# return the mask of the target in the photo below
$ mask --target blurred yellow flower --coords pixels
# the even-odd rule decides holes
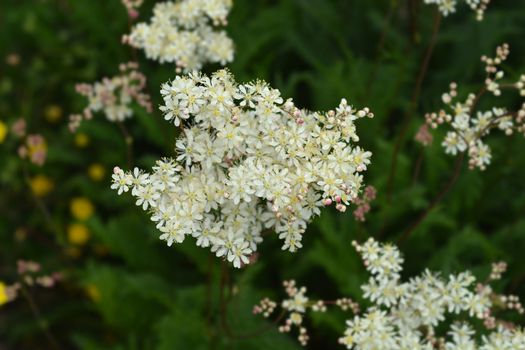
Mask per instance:
[[[6,124],[1,121],[0,122],[0,143],[3,143],[8,132],[8,129]]]
[[[7,303],[9,300],[7,293],[6,285],[4,283],[0,281],[0,306]]]
[[[68,242],[74,245],[83,245],[89,240],[90,236],[90,232],[88,228],[84,225],[76,223],[69,225],[67,233],[68,235]]]
[[[87,286],[86,287],[86,292],[89,297],[95,302],[96,302],[100,301],[101,297],[100,291],[98,289],[95,285],[89,285]]]
[[[73,216],[75,218],[82,221],[86,220],[92,216],[94,211],[94,207],[90,200],[86,198],[82,197],[77,197],[72,200],[70,204],[70,209]]]
[[[86,147],[89,143],[90,142],[89,138],[86,134],[82,133],[77,133],[75,136],[75,137],[74,141],[77,147],[81,148]]]
[[[31,179],[30,180],[30,186],[32,191],[36,196],[41,197],[45,196],[46,195],[50,192],[51,192],[54,186],[53,182],[47,177],[43,175],[37,175]]]
[[[90,165],[88,169],[88,174],[90,178],[94,181],[100,181],[104,178],[105,174],[105,169],[101,164],[95,163],[91,165]]]
[[[47,121],[51,123],[54,123],[60,120],[62,116],[63,112],[61,107],[57,105],[50,105],[45,108],[44,114]]]

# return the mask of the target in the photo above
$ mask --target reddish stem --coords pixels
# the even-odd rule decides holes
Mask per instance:
[[[421,93],[424,80],[428,71],[428,67],[436,44],[441,22],[441,13],[436,9],[434,20],[431,39],[420,67],[409,110],[405,115],[402,124],[401,130],[395,142],[392,159],[392,163],[387,183],[387,201],[390,201],[392,193],[393,185],[397,168],[397,161],[400,150],[409,128],[411,119],[416,111]]]

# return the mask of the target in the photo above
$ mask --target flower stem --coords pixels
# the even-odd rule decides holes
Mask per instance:
[[[131,169],[133,165],[133,138],[125,126],[122,122],[118,122],[119,130],[120,130],[125,142],[126,148],[126,152],[128,169]]]
[[[441,22],[441,14],[437,9],[434,16],[433,27],[430,42],[420,67],[412,97],[411,104],[407,113],[406,113],[402,122],[401,130],[395,142],[391,166],[387,183],[387,201],[390,202],[396,173],[398,156],[410,125],[410,122],[417,109],[418,103],[421,93],[424,80],[427,74],[430,61],[436,45]]]
[[[462,167],[465,153],[461,153],[457,158],[455,164],[454,172],[452,176],[442,190],[434,199],[427,208],[418,218],[402,235],[398,240],[398,244],[399,244],[406,240],[416,229],[424,220],[428,215],[443,199],[446,195],[452,188],[457,181],[461,172]]]
[[[36,321],[45,335],[52,349],[57,350],[61,349],[57,341],[53,335],[50,331],[47,321],[43,318],[40,311],[33,298],[25,286],[22,285],[20,289],[30,308]]]
[[[220,290],[220,318],[221,326],[229,338],[239,340],[252,338],[257,337],[261,335],[270,330],[274,329],[274,326],[282,320],[286,314],[286,310],[283,309],[276,319],[275,318],[272,322],[252,331],[246,333],[240,334],[235,334],[232,330],[228,323],[227,318],[227,311],[229,300],[229,298],[226,298],[224,291],[227,284],[228,276],[228,266],[226,261],[222,261],[221,267]]]

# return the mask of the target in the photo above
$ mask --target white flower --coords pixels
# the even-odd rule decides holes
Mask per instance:
[[[304,313],[306,309],[306,306],[308,302],[308,296],[307,298],[305,294],[306,292],[306,288],[302,287],[293,295],[291,299],[284,300],[282,304],[284,308],[290,311],[296,311],[302,313]]]
[[[447,133],[446,137],[442,144],[445,148],[445,152],[449,154],[455,155],[459,152],[463,152],[467,149],[467,145],[463,139],[455,132],[452,131]]]
[[[182,221],[178,221],[171,219],[173,220],[168,221],[165,226],[161,227],[160,231],[164,233],[160,236],[160,240],[165,240],[168,246],[172,246],[173,242],[182,243],[185,237],[185,230]]]
[[[249,262],[248,256],[253,252],[249,247],[249,242],[245,241],[243,237],[240,237],[235,240],[232,247],[229,251],[227,256],[227,260],[233,263],[234,267],[239,268],[241,267],[241,263],[244,264],[248,264]]]
[[[462,130],[467,129],[469,126],[470,116],[462,111],[461,113],[456,115],[452,124],[451,124],[454,128]]]
[[[117,167],[115,167],[114,172],[112,176],[112,182],[111,189],[117,190],[119,195],[120,195],[124,192],[128,192],[130,187],[131,185],[132,187],[132,176],[128,174],[124,173],[124,171]]]

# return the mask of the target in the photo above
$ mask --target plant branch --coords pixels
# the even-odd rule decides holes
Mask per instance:
[[[391,200],[394,179],[397,168],[397,162],[399,153],[410,125],[410,122],[417,109],[418,103],[421,93],[424,80],[427,74],[429,65],[436,45],[441,22],[441,13],[436,9],[430,42],[428,46],[423,59],[417,76],[410,107],[403,120],[400,133],[399,133],[395,143],[392,157],[392,161],[387,183],[387,201]]]
[[[57,341],[49,329],[47,321],[43,318],[39,309],[36,303],[30,293],[23,284],[20,289],[30,308],[36,321],[45,335],[52,349],[57,350],[61,349]]]
[[[416,163],[414,169],[412,181],[412,182],[414,186],[417,182],[421,171],[421,168],[423,161],[425,153],[424,152],[424,147],[422,146],[419,151],[418,157],[416,161]]]
[[[126,151],[127,163],[129,169],[131,169],[133,165],[133,138],[125,126],[122,122],[118,122],[117,124],[125,142],[126,147]]]
[[[372,85],[377,75],[379,64],[381,58],[381,54],[384,48],[386,40],[386,36],[389,28],[392,21],[393,16],[398,5],[398,0],[391,0],[388,12],[385,19],[383,27],[377,47],[373,66],[371,74],[366,83],[365,94],[365,105],[370,97],[370,92]]]
[[[229,300],[225,298],[225,294],[224,291],[227,284],[228,276],[227,278],[228,268],[226,261],[222,261],[221,268],[220,291],[220,318],[221,326],[224,331],[229,338],[240,340],[247,339],[259,336],[270,330],[274,328],[274,326],[282,320],[286,314],[286,310],[283,309],[276,319],[275,319],[269,324],[264,325],[259,328],[249,332],[241,334],[235,334],[232,330],[228,323],[227,318],[227,311]]]
[[[443,199],[452,188],[457,181],[461,172],[461,169],[463,164],[465,153],[461,153],[456,160],[455,165],[454,172],[452,176],[442,190],[434,199],[422,214],[418,218],[402,235],[398,240],[398,244],[399,244],[406,240],[417,228],[424,220],[428,215]]]

